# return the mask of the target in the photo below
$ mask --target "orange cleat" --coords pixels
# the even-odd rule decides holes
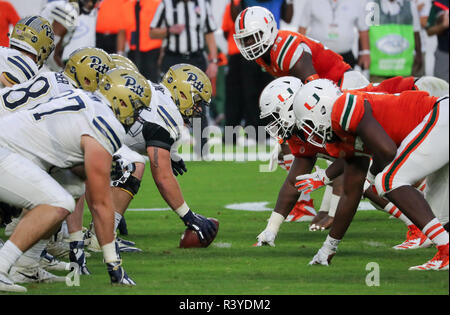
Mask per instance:
[[[403,243],[400,244],[393,247],[394,249],[399,250],[415,249],[420,248],[426,248],[432,246],[433,243],[423,234],[421,230],[414,225],[412,225],[408,227],[408,229],[406,239]]]
[[[438,251],[434,257],[429,261],[426,263],[422,265],[414,266],[409,268],[409,270],[418,270],[422,271],[429,270],[434,270],[438,271],[445,270],[449,270],[449,244],[438,246],[437,247]]]
[[[285,222],[299,222],[312,221],[315,216],[316,216],[316,212],[314,208],[313,199],[311,199],[308,201],[302,200],[298,201],[287,217],[286,216]]]

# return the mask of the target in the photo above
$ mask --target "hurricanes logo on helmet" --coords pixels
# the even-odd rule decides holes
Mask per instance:
[[[199,82],[198,77],[195,73],[189,72],[188,75],[187,82],[193,82],[192,85],[192,86],[200,92],[202,92],[203,88],[204,88],[204,84],[200,81]]]

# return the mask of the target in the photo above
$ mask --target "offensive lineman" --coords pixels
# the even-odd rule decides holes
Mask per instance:
[[[129,278],[121,265],[121,260],[114,239],[114,213],[110,186],[110,172],[113,153],[120,148],[125,136],[125,131],[134,121],[138,111],[149,104],[151,93],[146,80],[140,74],[121,69],[115,69],[107,73],[103,79],[99,89],[100,93],[86,93],[81,90],[71,90],[53,99],[49,102],[40,104],[28,110],[23,110],[2,118],[0,144],[0,165],[3,175],[0,180],[0,198],[10,204],[31,210],[22,218],[10,238],[0,250],[0,289],[5,291],[26,292],[25,288],[14,284],[7,276],[8,271],[21,254],[42,238],[49,237],[75,207],[73,197],[56,182],[47,172],[50,167],[71,168],[83,164],[86,178],[86,199],[96,224],[96,232],[103,251],[103,255],[112,284],[135,285],[134,281]],[[36,142],[36,137],[42,141]],[[33,151],[28,151],[31,146]]]

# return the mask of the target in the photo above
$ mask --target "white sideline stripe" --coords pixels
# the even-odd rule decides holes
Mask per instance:
[[[251,211],[255,212],[266,211],[271,211],[274,209],[266,206],[269,202],[263,201],[265,202],[254,202],[238,203],[226,205],[225,204],[225,208],[229,210]],[[172,209],[167,207],[168,208],[130,208],[126,211],[137,212],[142,212],[163,211],[167,211]],[[358,211],[376,210],[371,203],[366,201],[363,201],[359,204]]]

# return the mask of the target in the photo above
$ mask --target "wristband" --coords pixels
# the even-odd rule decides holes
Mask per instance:
[[[190,209],[186,203],[185,201],[180,207],[175,210],[175,212],[181,217],[179,218],[183,218],[190,210]]]
[[[313,74],[315,75],[312,75],[306,78],[305,83],[307,83],[320,78],[318,74]]]
[[[216,58],[212,59],[209,59],[209,63],[212,63],[217,64],[219,60]]]
[[[359,51],[359,55],[370,55],[370,50],[366,49],[367,50],[363,50]]]

